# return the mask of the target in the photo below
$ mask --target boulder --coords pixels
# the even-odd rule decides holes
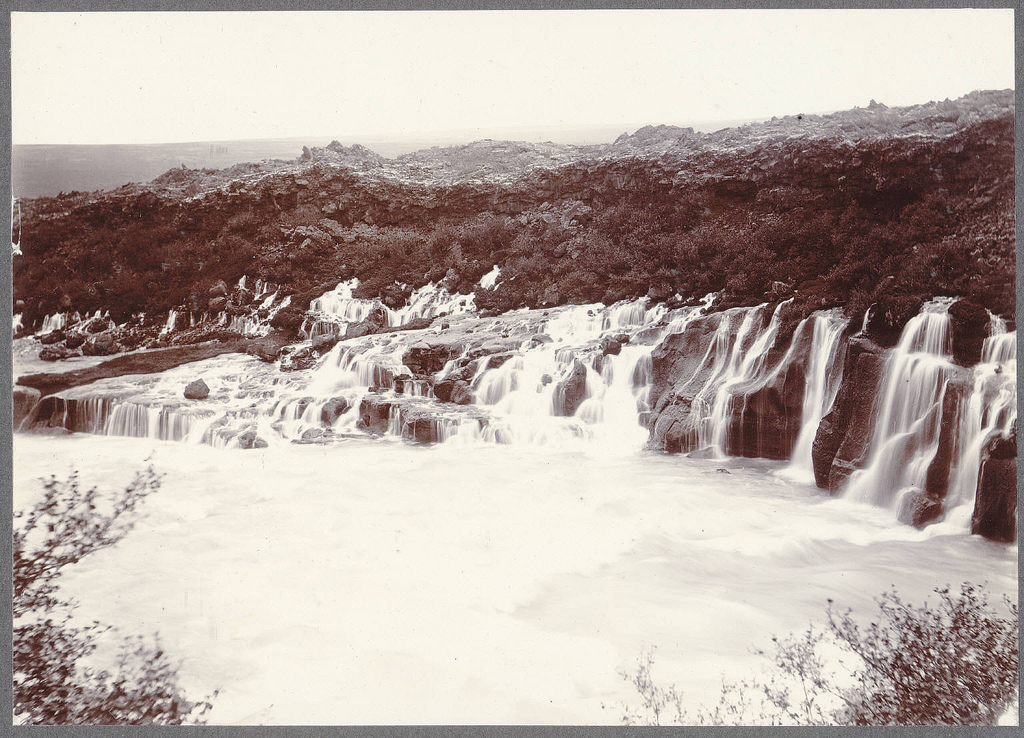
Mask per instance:
[[[372,434],[382,434],[387,431],[390,417],[391,404],[379,394],[367,394],[362,400],[359,407],[359,417],[357,425],[360,429]]]
[[[109,320],[99,317],[95,317],[86,322],[82,328],[86,333],[93,334],[102,333],[110,328],[110,324]]]
[[[972,520],[972,532],[998,542],[1011,543],[1016,540],[1017,520],[1017,459],[1016,438],[1015,431],[1010,437],[995,437],[987,443],[983,453],[984,457],[979,474],[979,480]]]
[[[209,294],[214,298],[229,295],[229,290],[224,280],[219,280],[218,282],[209,288]]]
[[[619,355],[622,349],[623,343],[618,337],[613,337],[609,336],[602,339],[600,343],[600,348],[601,356],[615,355]]]
[[[62,341],[65,340],[66,336],[65,332],[61,330],[56,330],[43,335],[39,339],[40,343],[45,346],[53,345]]]
[[[425,375],[434,374],[443,369],[445,365],[452,357],[452,349],[447,345],[442,343],[431,345],[423,341],[419,341],[407,349],[403,357],[403,362],[414,375]]]
[[[921,529],[942,515],[943,504],[923,490],[913,489],[902,496],[897,515],[898,520],[904,523]]]
[[[570,417],[574,415],[586,396],[586,381],[587,371],[586,367],[579,359],[575,359],[566,378],[556,384],[553,397],[554,403],[554,414],[558,416]]]
[[[82,347],[82,352],[88,356],[104,356],[118,353],[121,349],[120,347],[112,336],[99,335],[87,340]]]
[[[336,345],[341,339],[340,335],[335,333],[330,333],[317,336],[311,340],[311,348],[315,351],[322,355],[326,353]]]
[[[39,352],[39,358],[44,361],[52,362],[66,359],[72,356],[78,355],[78,353],[60,346],[46,346]]]
[[[973,366],[980,362],[984,342],[989,330],[990,318],[986,309],[976,303],[966,299],[957,300],[949,309],[952,354],[955,361],[962,366]]]
[[[433,384],[433,392],[435,397],[442,402],[450,402],[452,393],[457,380],[447,377]]]
[[[450,394],[450,401],[457,405],[467,405],[473,403],[473,393],[468,383],[464,381],[460,380],[455,382]]]
[[[350,408],[350,402],[345,398],[340,396],[332,398],[326,402],[321,411],[321,422],[331,425],[343,414]]]
[[[207,307],[212,312],[220,312],[226,309],[227,301],[227,297],[220,296],[209,299]]]
[[[236,438],[240,449],[251,449],[268,448],[267,442],[258,436],[256,430],[248,430],[239,434]]]
[[[333,432],[329,429],[311,428],[303,432],[301,436],[300,442],[307,443],[325,440],[333,436]]]
[[[64,343],[66,347],[70,349],[76,349],[81,347],[87,340],[83,334],[79,333],[71,333],[66,336]]]
[[[553,338],[549,335],[545,333],[536,333],[531,337],[530,341],[536,345],[543,344],[549,344],[553,342]]]
[[[210,393],[210,389],[203,379],[199,378],[189,383],[184,389],[184,396],[186,399],[199,400],[207,398]]]

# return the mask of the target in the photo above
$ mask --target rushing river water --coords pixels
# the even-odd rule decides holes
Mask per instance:
[[[150,458],[164,485],[142,505],[138,526],[121,542],[69,568],[61,588],[80,603],[76,618],[112,624],[123,635],[158,633],[193,700],[218,691],[209,720],[222,724],[524,723],[613,724],[640,699],[619,673],[634,670],[641,655],[657,648],[654,677],[660,686],[678,685],[690,710],[717,702],[721,680],[749,677],[770,664],[752,651],[824,619],[827,599],[868,619],[881,592],[895,587],[904,601],[920,605],[939,586],[986,582],[992,600],[1017,590],[1017,548],[968,535],[984,444],[1016,424],[1016,336],[994,315],[979,366],[954,367],[948,337],[950,300],[932,301],[909,324],[884,366],[871,447],[847,486],[833,496],[813,485],[812,442],[842,382],[848,323],[835,311],[815,314],[797,325],[787,346],[775,346],[785,305],[736,308],[710,316],[713,299],[671,311],[646,301],[513,312],[487,319],[474,315],[472,299],[428,285],[399,312],[354,297],[354,280],[317,299],[303,329],[311,341],[379,313],[388,330],[342,341],[297,371],[230,353],[156,374],[105,379],[46,398],[27,425],[47,434],[15,434],[15,509],[23,509],[41,494],[40,477],[78,472],[83,483],[116,493]],[[682,438],[693,457],[645,450],[659,347],[698,334],[707,340],[676,386],[687,400],[691,425]],[[785,388],[793,366],[803,371],[789,461],[730,458],[725,454],[769,450],[772,430],[758,430],[755,449],[734,437],[736,416],[760,412],[767,388]],[[938,521],[920,530],[898,520],[901,500],[922,490],[945,425],[951,424],[949,490]],[[939,415],[955,378],[965,399],[952,419]],[[181,390],[201,376],[210,395],[189,400]],[[36,369],[22,344],[14,346],[19,372]],[[429,329],[393,331],[418,319],[442,315]],[[256,284],[264,308],[277,298],[275,287]],[[265,316],[244,326],[251,335],[269,331]]]
[[[138,526],[122,541],[69,569],[61,587],[81,604],[75,618],[113,624],[121,635],[159,633],[164,648],[181,662],[182,683],[194,698],[220,690],[209,718],[213,724],[416,723],[617,723],[636,696],[617,672],[632,669],[642,650],[657,647],[656,679],[682,687],[689,707],[716,701],[720,676],[747,676],[768,663],[750,650],[823,618],[827,598],[869,616],[875,596],[893,585],[909,602],[920,603],[937,585],[987,581],[992,595],[1017,592],[1017,549],[968,535],[962,515],[920,530],[895,521],[891,511],[839,498],[780,474],[784,463],[753,460],[703,460],[638,451],[610,454],[594,444],[414,446],[394,439],[349,439],[328,446],[277,444],[256,452],[147,439],[78,434],[59,436],[15,435],[15,508],[25,507],[40,493],[39,477],[78,470],[84,483],[110,492],[124,487],[147,456],[164,476],[162,489],[142,504]]]

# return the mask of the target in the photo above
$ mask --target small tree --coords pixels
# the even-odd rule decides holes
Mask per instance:
[[[71,613],[76,603],[59,597],[56,584],[64,568],[99,550],[116,544],[132,529],[134,508],[149,494],[159,489],[160,479],[151,466],[137,476],[105,513],[95,487],[83,492],[75,473],[64,483],[53,477],[44,481],[44,497],[29,510],[15,513],[13,537],[13,615],[14,619],[13,658],[14,711],[18,722],[33,724],[161,724],[201,723],[211,705],[209,701],[193,702],[183,698],[177,683],[177,668],[170,663],[156,639],[149,647],[141,637],[122,643],[115,673],[91,668],[81,662],[96,650],[100,636],[110,628],[95,622],[85,626],[72,625]]]

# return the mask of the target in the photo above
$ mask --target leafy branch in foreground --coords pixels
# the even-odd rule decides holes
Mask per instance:
[[[72,625],[71,613],[76,603],[59,597],[57,582],[66,567],[123,539],[134,525],[133,513],[143,498],[159,489],[160,479],[151,466],[139,474],[105,511],[97,489],[82,490],[76,473],[63,483],[52,477],[44,481],[44,497],[29,510],[14,514],[13,549],[14,618],[13,661],[14,710],[17,721],[27,724],[180,724],[200,721],[212,706],[209,701],[193,702],[183,698],[177,682],[177,667],[171,664],[155,638],[151,647],[140,636],[122,643],[114,674],[84,665],[84,661],[97,649],[100,637],[111,629],[96,622],[83,626]]]
[[[770,659],[772,666],[762,678],[723,683],[718,705],[689,714],[683,707],[683,694],[673,686],[661,687],[651,677],[653,653],[642,654],[634,674],[622,673],[642,698],[641,709],[624,706],[623,723],[658,725],[671,710],[676,724],[734,725],[738,724],[803,725],[964,725],[995,724],[1016,699],[1019,665],[1017,604],[1004,596],[1002,614],[991,606],[981,588],[965,582],[957,593],[947,588],[937,589],[939,604],[916,607],[902,601],[894,589],[877,597],[878,615],[865,629],[853,619],[851,610],[837,611],[830,600],[827,609],[827,629],[811,627],[802,634],[774,640],[774,651],[757,651]]]

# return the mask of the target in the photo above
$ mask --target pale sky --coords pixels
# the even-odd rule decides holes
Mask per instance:
[[[1013,12],[1006,10],[783,10],[326,12],[14,13],[12,17],[12,118],[14,143],[148,143],[324,135],[404,135],[436,131],[497,129],[619,125],[625,130],[648,124],[733,120],[829,111],[867,105],[871,99],[893,106],[957,97],[974,90],[1014,87]]]

